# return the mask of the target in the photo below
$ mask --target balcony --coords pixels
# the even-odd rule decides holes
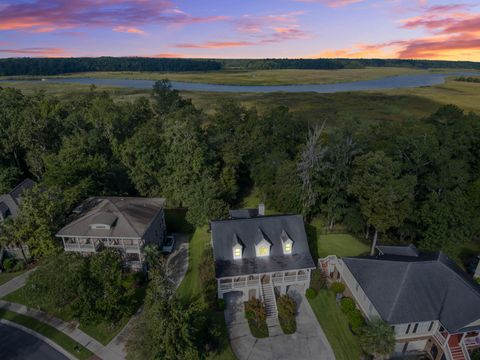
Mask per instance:
[[[96,252],[98,247],[93,244],[85,244],[69,243],[65,243],[64,246],[64,250],[67,251],[86,252]]]

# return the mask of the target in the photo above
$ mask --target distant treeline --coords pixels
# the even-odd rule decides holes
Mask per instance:
[[[16,58],[0,59],[0,76],[31,75],[51,75],[80,72],[109,71],[169,71],[173,72],[190,71],[214,71],[224,69],[253,70],[266,69],[325,69],[329,70],[350,68],[351,69],[360,69],[366,67],[403,67],[425,69],[431,68],[480,69],[480,62],[456,61],[380,59],[181,59],[159,58],[121,57],[99,57],[97,58]]]
[[[431,68],[452,68],[475,69],[480,69],[480,62],[458,61],[424,60],[379,59],[342,59],[337,59],[214,59],[222,64],[224,69],[305,69],[336,69],[353,68],[376,67],[402,67],[426,69]]]
[[[462,76],[455,79],[456,81],[469,82],[476,83],[480,83],[480,77],[466,77]]]
[[[205,71],[218,70],[222,68],[222,64],[214,60],[184,59],[155,58],[120,57],[100,57],[96,58],[16,58],[0,59],[0,76],[27,75],[53,75],[67,73],[83,72],[106,71],[170,71],[174,72],[189,71]]]

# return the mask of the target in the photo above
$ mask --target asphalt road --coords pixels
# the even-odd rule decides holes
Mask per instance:
[[[0,360],[7,360],[67,360],[69,359],[46,343],[36,337],[16,328],[0,323]]]

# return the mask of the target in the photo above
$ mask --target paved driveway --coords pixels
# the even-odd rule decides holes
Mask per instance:
[[[270,329],[270,337],[263,339],[257,339],[252,336],[248,327],[248,323],[244,316],[244,308],[241,296],[237,293],[230,293],[225,296],[227,307],[225,311],[225,315],[232,349],[239,360],[286,360],[290,359],[299,360],[299,359],[306,360],[334,360],[335,358],[331,347],[312,310],[305,297],[297,291],[293,290],[289,294],[294,297],[298,305],[297,324],[297,332],[290,335],[286,335],[279,329]]]
[[[68,358],[46,343],[34,336],[14,327],[0,323],[0,359],[11,360],[17,359],[20,360],[68,360]]]
[[[174,238],[176,239],[173,252],[168,255],[167,262],[167,275],[172,282],[177,289],[184,277],[188,269],[189,255],[189,249],[188,251],[189,244],[188,240],[188,235],[176,233]]]

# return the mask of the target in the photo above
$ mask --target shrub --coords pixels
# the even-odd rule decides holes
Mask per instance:
[[[321,290],[326,288],[327,282],[326,276],[324,274],[321,270],[322,269],[316,269],[311,272],[311,282],[310,287],[316,290],[317,292]]]
[[[296,330],[296,321],[295,317],[296,313],[296,304],[292,297],[288,295],[281,295],[277,300],[278,316],[280,325],[282,329],[285,334],[293,334]]]
[[[330,286],[330,290],[334,292],[335,294],[339,294],[344,292],[345,290],[345,285],[343,283],[339,282],[333,282]]]
[[[15,260],[12,258],[5,258],[3,262],[3,269],[7,272],[11,272],[13,269],[15,265]]]
[[[394,350],[395,344],[395,338],[393,329],[389,324],[380,319],[374,319],[365,327],[360,336],[360,344],[365,352],[372,355],[376,358],[381,358],[389,355]]]
[[[12,269],[12,272],[18,272],[24,270],[26,266],[24,262],[22,261],[16,261],[16,262]]]
[[[358,335],[361,333],[365,325],[365,321],[361,313],[358,309],[353,309],[355,310],[351,311],[347,314],[348,321],[349,321],[352,332],[353,332]]]
[[[252,297],[249,301],[245,302],[245,315],[248,321],[249,327],[251,332],[254,337],[261,338],[268,337],[268,327],[266,321],[266,311],[264,303],[260,300]]]
[[[476,349],[472,352],[471,356],[471,360],[480,360],[480,349]]]
[[[199,265],[199,276],[202,286],[204,293],[204,297],[206,302],[208,306],[212,309],[216,306],[217,292],[217,282],[215,277],[214,262],[212,248],[207,248],[204,253],[201,261]]]
[[[316,297],[318,293],[316,289],[309,287],[306,291],[306,296],[308,299],[312,299]]]
[[[340,306],[343,313],[347,314],[357,309],[354,301],[350,298],[342,298],[340,302]]]
[[[217,299],[217,310],[222,311],[224,311],[226,307],[226,303],[224,299]]]

